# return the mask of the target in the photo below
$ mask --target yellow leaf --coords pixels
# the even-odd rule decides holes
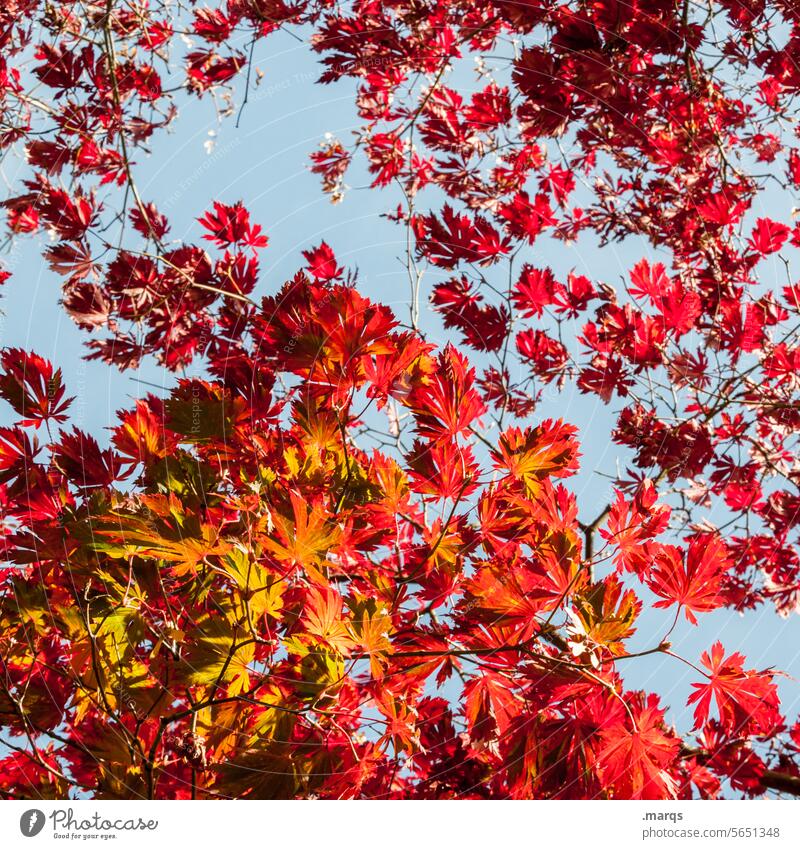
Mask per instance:
[[[309,592],[304,608],[303,623],[305,633],[313,637],[315,642],[325,644],[338,651],[345,653],[355,645],[342,615],[342,599],[338,592],[332,589],[322,589],[312,588]]]
[[[223,570],[234,579],[252,615],[257,618],[265,614],[275,617],[280,613],[283,604],[282,595],[284,587],[281,577],[271,573],[259,564],[251,560],[247,553],[239,548],[233,548],[222,560]]]
[[[394,650],[390,638],[394,629],[391,618],[386,612],[385,606],[372,599],[359,599],[349,604],[354,615],[349,627],[355,641],[369,657],[371,673],[376,678],[382,678],[386,657]]]
[[[197,620],[197,630],[188,636],[189,643],[183,656],[185,681],[190,684],[211,685],[217,682],[228,683],[229,695],[235,695],[249,687],[250,675],[250,665],[254,658],[255,644],[246,637],[246,628],[235,626],[224,613],[219,612],[213,615],[207,614]]]
[[[632,635],[635,631],[634,624],[641,608],[641,603],[631,589],[623,591],[621,582],[612,575],[592,586],[584,595],[576,600],[577,615],[589,641],[604,646],[614,655],[624,653],[625,649],[622,640]]]
[[[325,511],[320,505],[310,507],[297,493],[291,493],[290,498],[293,516],[289,517],[276,512],[273,517],[277,539],[269,538],[264,545],[279,559],[318,574],[317,568],[325,561],[328,551],[339,542],[341,534],[339,528],[329,521]]]

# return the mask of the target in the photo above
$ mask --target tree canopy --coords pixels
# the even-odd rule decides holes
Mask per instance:
[[[800,231],[793,209],[799,186],[800,9],[788,0],[367,0],[361,2],[234,0],[209,6],[161,0],[7,0],[0,12],[0,151],[28,162],[3,203],[9,240],[41,235],[42,260],[62,279],[61,306],[86,334],[87,354],[116,374],[150,358],[176,374],[172,388],[123,409],[105,442],[71,423],[70,376],[35,352],[6,347],[0,356],[0,391],[9,425],[0,429],[0,499],[4,549],[0,583],[0,792],[12,798],[715,798],[722,795],[800,794],[800,723],[779,704],[779,670],[752,668],[745,646],[725,645],[711,632],[701,657],[683,657],[669,642],[679,619],[702,629],[704,617],[721,608],[798,615],[800,283],[793,282]],[[334,204],[347,197],[349,170],[364,169],[407,247],[408,314],[369,299],[329,243],[310,239],[295,275],[279,287],[260,280],[259,263],[269,247],[269,221],[255,222],[248,205],[209,197],[190,240],[172,238],[169,218],[137,185],[137,161],[160,133],[180,131],[183,100],[201,97],[234,124],[259,81],[252,47],[280,30],[292,32],[320,62],[320,85],[350,85],[360,125],[353,138],[325,137],[308,162]],[[553,271],[532,248],[541,239],[600,245],[638,238],[649,250],[620,280]],[[660,694],[626,687],[625,669],[657,659],[693,669],[685,728],[668,721]],[[621,460],[606,504],[581,504],[569,486],[582,456],[580,438],[608,439]],[[614,411],[610,434],[583,434],[552,411],[567,391],[593,396]],[[674,611],[673,624],[641,650],[629,646],[645,607]],[[423,309],[437,313],[445,342],[433,341],[420,324]],[[704,512],[714,505],[727,517],[714,525]]]

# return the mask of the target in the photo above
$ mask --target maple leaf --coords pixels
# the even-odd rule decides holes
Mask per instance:
[[[547,419],[535,428],[509,428],[500,437],[497,450],[492,452],[496,468],[506,469],[511,477],[522,482],[529,492],[536,491],[538,482],[547,477],[568,477],[577,471],[579,454],[576,436],[577,428],[560,420]]]
[[[555,222],[547,195],[539,193],[532,203],[527,193],[523,191],[517,194],[511,202],[500,207],[499,214],[505,220],[507,229],[514,237],[526,239],[528,243],[532,244],[543,229],[554,224]]]
[[[122,471],[123,464],[120,457],[110,450],[102,451],[94,438],[75,428],[71,434],[62,432],[60,439],[53,452],[53,461],[76,485],[85,487],[106,486],[125,477]]]
[[[385,353],[379,353],[363,361],[364,374],[370,385],[367,390],[370,397],[377,397],[379,410],[384,407],[390,396],[403,401],[407,398],[415,386],[424,385],[430,374],[436,371],[437,361],[430,355],[434,347],[430,343],[426,343],[415,334],[405,333],[393,335],[391,349]]]
[[[778,695],[771,671],[744,670],[745,657],[739,653],[734,653],[726,657],[722,642],[716,641],[710,651],[701,654],[701,662],[709,671],[706,682],[692,684],[695,690],[688,699],[688,705],[697,704],[694,712],[695,728],[701,727],[709,718],[712,698],[715,702],[720,726],[731,737],[738,735],[769,734],[781,724]]]
[[[472,96],[470,104],[464,110],[465,117],[469,124],[479,127],[485,131],[491,128],[507,122],[511,117],[511,111],[508,88],[499,88],[495,83],[491,83],[481,91],[476,91]]]
[[[61,369],[54,369],[51,363],[38,355],[21,350],[6,348],[0,355],[0,365],[2,369],[0,376],[0,394],[22,418],[19,423],[23,426],[33,425],[36,429],[42,424],[50,421],[63,422],[67,420],[66,412],[74,398],[66,398]]]
[[[396,650],[391,639],[395,631],[388,608],[372,599],[358,597],[347,603],[353,614],[348,627],[355,643],[359,646],[368,657],[372,676],[377,680],[383,677],[387,659]]]
[[[254,669],[252,665],[255,657],[255,644],[246,638],[244,629],[231,620],[230,611],[222,611],[217,614],[201,617],[195,625],[196,638],[186,646],[183,658],[184,676],[187,682],[194,685],[214,686],[226,683],[228,696],[234,696],[248,689]]]
[[[235,548],[221,557],[221,567],[235,582],[242,595],[248,611],[255,617],[265,615],[278,617],[283,607],[283,596],[284,586],[278,574],[270,572],[259,563],[254,561],[240,548]]]
[[[593,644],[604,647],[613,655],[623,654],[625,650],[623,641],[635,632],[634,623],[639,615],[642,605],[632,590],[624,590],[620,581],[613,574],[586,590],[576,599],[575,610],[577,623],[575,652],[585,647],[591,652]]]
[[[375,705],[385,719],[384,732],[377,745],[392,744],[396,753],[404,752],[412,753],[419,747],[419,731],[417,727],[417,710],[404,699],[395,697],[387,692],[375,699]]]
[[[343,268],[338,265],[334,252],[324,240],[319,246],[311,250],[303,251],[303,255],[308,263],[308,270],[315,279],[323,282],[335,279],[340,278],[343,273]]]
[[[665,266],[661,263],[651,265],[645,258],[635,265],[630,274],[631,284],[630,292],[635,298],[646,297],[653,303],[657,301],[661,294],[671,283],[667,275]]]
[[[694,613],[714,610],[722,605],[721,590],[722,579],[730,564],[725,545],[719,537],[705,534],[691,540],[686,554],[676,546],[665,545],[659,546],[647,582],[650,587],[661,599],[655,603],[654,607],[669,607],[674,604],[683,607],[686,618],[693,624],[698,624]]]
[[[168,497],[159,495],[142,496],[141,502],[158,521],[152,522],[149,517],[123,511],[111,513],[106,521],[98,526],[93,533],[90,545],[94,550],[103,551],[112,556],[125,557],[135,554],[143,554],[163,560],[171,564],[173,573],[177,576],[197,573],[199,565],[209,558],[227,553],[232,545],[221,537],[219,528],[207,523],[196,523],[195,527],[189,527],[176,498],[172,494]]]
[[[621,397],[627,397],[629,388],[634,385],[634,381],[630,378],[624,363],[620,358],[612,355],[598,354],[592,358],[590,365],[581,370],[578,380],[578,386],[582,393],[595,393],[608,405],[615,392]]]
[[[75,284],[89,277],[98,278],[97,268],[85,243],[76,243],[62,242],[46,250],[45,255],[51,270],[67,278],[69,284]]]
[[[556,280],[551,269],[537,269],[525,264],[514,287],[513,298],[515,306],[527,317],[540,317],[543,313],[544,307],[554,302],[556,289],[559,285]]]
[[[169,225],[166,217],[160,213],[153,203],[148,203],[139,208],[138,206],[131,209],[129,216],[134,229],[142,235],[146,237],[154,236],[158,239],[163,239],[169,230]]]
[[[482,265],[490,265],[502,255],[508,252],[509,245],[485,219],[477,215],[472,218],[465,214],[457,215],[449,205],[445,205],[442,210],[442,217],[441,221],[433,215],[416,217],[413,222],[419,251],[435,264],[445,268],[453,268],[461,261],[476,263]]]
[[[483,298],[473,293],[471,285],[465,276],[438,284],[431,295],[431,302],[443,313],[445,326],[459,328],[468,344],[476,350],[496,351],[500,349],[508,333],[509,325],[509,314],[505,306],[499,307],[483,303]]]
[[[231,206],[214,201],[214,210],[207,212],[203,218],[198,219],[200,223],[210,233],[203,238],[213,242],[220,247],[226,247],[233,244],[241,244],[257,249],[266,247],[268,243],[267,237],[261,234],[261,226],[250,224],[249,214],[241,201]]]
[[[763,256],[776,252],[782,247],[788,237],[790,231],[788,226],[767,218],[760,218],[756,222],[748,244],[754,251]]]
[[[391,333],[397,322],[388,307],[373,303],[358,293],[354,287],[335,283],[309,285],[307,276],[300,274],[287,284],[275,298],[264,298],[260,313],[255,317],[256,333],[285,369],[298,373],[320,395],[332,394],[341,399],[346,398],[352,389],[360,387],[366,379],[367,371],[375,372],[375,359],[396,355],[398,338]]]
[[[428,443],[416,440],[406,458],[412,487],[416,491],[431,495],[437,498],[456,500],[469,495],[477,488],[480,478],[480,469],[474,458],[472,450],[468,447],[464,448],[453,443],[443,441]]]
[[[143,400],[138,400],[133,410],[119,411],[118,416],[120,423],[115,429],[112,439],[114,445],[122,456],[136,463],[150,461],[154,458],[164,457],[174,449],[177,438],[166,429],[153,411],[152,406]]]
[[[462,434],[484,413],[486,408],[474,386],[475,373],[466,360],[452,345],[448,345],[438,359],[439,369],[411,392],[406,401],[415,414],[417,430],[421,436],[434,440]]]
[[[332,588],[324,588],[312,587],[307,593],[303,607],[302,626],[303,632],[314,638],[318,642],[328,646],[335,651],[347,654],[355,643],[349,627],[342,614],[343,602],[341,595]]]
[[[543,188],[551,191],[557,203],[561,206],[565,206],[570,195],[575,188],[576,184],[575,177],[571,171],[559,165],[549,165],[549,173],[541,178],[541,184]]]
[[[265,541],[265,547],[278,559],[303,569],[315,580],[325,585],[327,580],[320,571],[320,567],[324,564],[329,550],[337,544],[342,532],[332,521],[326,510],[319,504],[308,504],[299,493],[292,490],[289,494],[289,504],[291,512],[274,512],[273,519],[275,528],[274,535]]]
[[[212,43],[224,43],[232,32],[235,22],[226,16],[222,10],[203,8],[194,10],[193,28],[196,33]]]
[[[535,371],[541,376],[543,381],[547,383],[556,378],[568,360],[568,352],[562,344],[539,329],[529,329],[518,334],[516,340],[516,348],[525,359],[530,360]]]
[[[675,281],[668,289],[660,294],[656,301],[656,305],[663,316],[666,328],[679,337],[689,332],[694,326],[702,311],[702,305],[700,297],[697,293],[685,289],[679,281]]]
[[[563,561],[552,555],[544,554],[536,559],[509,558],[482,565],[474,576],[464,583],[465,605],[473,617],[484,622],[494,630],[503,627],[512,628],[520,642],[539,632],[539,614],[555,609],[571,591],[580,591],[582,587],[575,562],[567,559]]]
[[[706,221],[723,226],[729,226],[739,221],[746,208],[745,201],[737,200],[732,193],[723,191],[711,194],[696,207],[698,214]]]
[[[631,273],[632,287],[630,291],[636,297],[646,297],[663,315],[665,327],[679,337],[689,332],[702,312],[702,303],[698,294],[685,288],[679,279],[672,280],[667,276],[665,266],[660,263],[651,266],[645,259],[636,265]]]
[[[553,301],[556,313],[565,314],[571,318],[576,318],[581,311],[585,310],[589,302],[598,295],[590,279],[583,275],[578,275],[571,272],[567,276],[566,284],[560,284],[555,288]]]
[[[221,85],[231,80],[246,64],[245,55],[238,53],[225,57],[213,51],[197,50],[186,55],[188,89],[199,96],[216,86]]]
[[[27,432],[17,426],[12,428],[0,427],[0,482],[6,482],[15,478],[20,475],[24,476],[27,469],[32,468],[40,448],[36,437],[31,438]]]
[[[624,721],[613,723],[609,728],[601,730],[597,764],[604,786],[610,789],[612,797],[630,799],[652,799],[677,798],[677,783],[668,770],[674,765],[680,749],[680,741],[665,731],[663,711],[658,707],[657,697],[650,696],[644,704],[633,704],[635,727],[631,730]]]
[[[610,507],[606,528],[600,528],[600,535],[606,540],[614,544],[617,550],[614,559],[618,569],[633,572],[638,572],[648,567],[650,558],[648,542],[665,530],[671,512],[669,506],[657,504],[657,492],[651,480],[646,478],[637,489],[632,499],[628,500],[621,490],[617,490],[615,500]]]
[[[464,686],[464,713],[471,740],[477,742],[488,740],[506,734],[513,718],[519,709],[519,699],[514,693],[509,681],[497,674],[489,672],[469,679]]]

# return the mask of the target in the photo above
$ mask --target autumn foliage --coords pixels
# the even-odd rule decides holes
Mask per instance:
[[[745,646],[723,645],[711,630],[701,657],[681,657],[669,640],[681,619],[696,628],[718,608],[798,615],[800,285],[790,276],[800,233],[790,214],[800,182],[800,147],[793,129],[800,83],[800,11],[786,0],[628,0],[413,0],[332,4],[323,0],[231,0],[220,4],[9,0],[0,11],[0,151],[25,155],[28,169],[3,202],[9,238],[42,235],[43,260],[62,278],[61,306],[87,335],[87,355],[121,371],[152,357],[176,374],[172,389],[119,411],[116,425],[102,440],[71,425],[70,376],[32,351],[5,349],[1,361],[0,496],[4,552],[0,583],[0,791],[12,798],[689,798],[800,792],[800,724],[780,708],[778,670],[752,668]],[[168,218],[136,186],[136,160],[167,127],[180,131],[179,99],[204,98],[234,118],[255,83],[249,47],[284,30],[296,32],[320,61],[320,83],[350,85],[361,129],[354,139],[327,138],[309,159],[332,201],[348,203],[348,169],[362,169],[408,247],[409,316],[369,299],[330,244],[310,238],[294,276],[280,287],[259,279],[259,259],[269,248],[269,222],[255,222],[245,200],[195,210],[194,242],[173,239]],[[612,282],[612,261],[594,277],[554,271],[531,246],[585,240],[602,250],[622,239],[639,239],[643,257]],[[581,459],[580,438],[610,439],[619,455],[618,473],[604,502],[579,503],[569,486]],[[626,687],[626,669],[657,660],[662,668],[690,666],[694,684],[677,727],[659,694]],[[559,392],[591,396],[615,411],[612,434],[582,434],[557,413]],[[629,646],[646,608],[667,609],[675,620],[636,651]],[[426,299],[450,342],[433,342],[419,324]],[[715,526],[702,512],[716,504],[727,518]],[[786,207],[763,198],[776,180]],[[204,377],[182,376],[193,361]]]

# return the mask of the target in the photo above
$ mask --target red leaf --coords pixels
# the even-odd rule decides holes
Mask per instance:
[[[556,281],[550,268],[538,269],[525,265],[516,284],[513,296],[514,304],[522,313],[526,317],[540,317],[543,313],[544,307],[553,303],[555,290],[560,286]]]
[[[514,427],[507,430],[500,437],[497,450],[492,452],[496,468],[507,470],[510,476],[530,486],[547,477],[567,477],[577,472],[579,454],[575,427],[560,420],[547,419],[536,427],[523,430]]]
[[[147,238],[153,236],[157,239],[161,239],[165,236],[169,229],[169,225],[165,216],[159,212],[153,203],[143,204],[142,209],[135,207],[130,211],[130,218],[134,228],[142,235]]]
[[[455,436],[465,432],[485,411],[485,406],[475,388],[475,371],[469,367],[467,360],[449,344],[439,357],[439,368],[429,379],[429,383],[415,389],[410,395],[408,401],[414,411],[417,421],[417,429],[421,436],[432,439]]]
[[[510,249],[508,240],[502,239],[496,230],[483,218],[477,215],[473,218],[465,214],[457,215],[449,205],[444,205],[441,221],[433,215],[416,217],[413,221],[419,252],[434,264],[446,268],[453,268],[461,261],[480,264],[485,266],[493,263]]]
[[[676,603],[683,607],[687,619],[693,624],[697,624],[694,612],[707,612],[721,606],[723,601],[720,596],[721,580],[729,565],[726,547],[719,537],[707,534],[692,539],[686,553],[676,546],[666,545],[660,547],[648,580],[648,585],[662,599],[655,603],[654,607],[669,607]]]
[[[469,446],[462,447],[450,442],[440,442],[426,443],[416,439],[406,460],[412,482],[412,488],[416,491],[439,498],[455,499],[468,496],[476,489],[480,476],[480,467],[475,463],[472,451]]]
[[[469,679],[464,686],[464,712],[471,740],[476,741],[486,740],[506,733],[518,708],[518,701],[511,689],[508,681],[493,673],[487,673],[478,677]]]
[[[484,351],[499,351],[508,335],[509,324],[509,314],[505,306],[498,307],[483,303],[483,298],[473,293],[469,281],[463,277],[449,280],[436,286],[431,299],[443,315],[445,326],[460,329],[466,343],[475,350]]]
[[[501,206],[498,213],[506,222],[506,228],[510,234],[520,239],[525,239],[531,245],[544,228],[553,225],[555,222],[547,195],[539,193],[532,203],[527,193],[523,190],[515,196],[512,202]]]
[[[750,237],[749,244],[753,250],[762,255],[770,254],[780,250],[788,237],[790,230],[788,226],[767,218],[759,218]]]
[[[631,572],[637,572],[646,567],[648,560],[648,552],[645,544],[666,529],[670,513],[669,506],[657,504],[657,493],[652,482],[646,478],[630,501],[618,490],[616,499],[610,509],[606,528],[600,530],[600,536],[617,547],[617,552],[614,559],[618,569],[624,569]]]
[[[674,764],[679,751],[680,742],[665,731],[663,712],[659,707],[655,696],[650,696],[645,704],[638,709],[634,706],[633,711],[636,722],[635,728],[631,731],[622,720],[601,732],[597,766],[605,785],[611,792],[612,797],[631,799],[653,799],[676,798],[676,783],[667,769]]]
[[[198,219],[200,224],[210,232],[204,238],[215,243],[219,247],[226,247],[232,244],[243,244],[256,249],[266,247],[268,243],[267,237],[261,234],[261,225],[250,225],[249,213],[239,201],[231,207],[218,202],[214,202],[214,210],[207,212],[203,218]]]
[[[0,377],[0,394],[23,419],[19,423],[24,426],[32,425],[37,428],[44,422],[55,421],[60,423],[66,420],[66,411],[74,398],[65,398],[65,388],[62,383],[62,373],[60,369],[54,370],[50,362],[33,353],[28,353],[20,349],[5,349],[0,357],[3,373]]]
[[[72,433],[62,433],[60,440],[54,447],[53,458],[55,463],[64,473],[70,481],[81,487],[107,486],[122,477],[121,473],[122,463],[120,457],[111,450],[101,450],[97,442],[93,437],[75,428]]]
[[[654,304],[661,292],[668,287],[670,281],[663,263],[657,263],[652,265],[645,259],[635,265],[630,274],[631,283],[630,294],[637,298],[646,297]]]
[[[334,252],[327,243],[323,241],[318,247],[310,250],[303,251],[303,255],[308,264],[307,269],[316,280],[326,282],[335,279],[340,278],[343,272],[343,268],[338,266]]]
[[[565,347],[557,340],[550,337],[543,331],[536,329],[531,329],[520,332],[517,336],[516,341],[517,350],[524,358],[530,361],[534,370],[546,384],[551,381],[560,374],[568,359],[568,353]]]
[[[706,682],[692,684],[696,691],[688,698],[688,704],[697,704],[694,712],[695,728],[699,728],[708,720],[712,698],[716,703],[720,726],[731,736],[746,736],[769,733],[781,724],[778,695],[771,671],[744,670],[745,657],[737,652],[726,658],[722,643],[718,641],[712,646],[710,653],[706,652],[701,656],[701,662],[709,671]]]

